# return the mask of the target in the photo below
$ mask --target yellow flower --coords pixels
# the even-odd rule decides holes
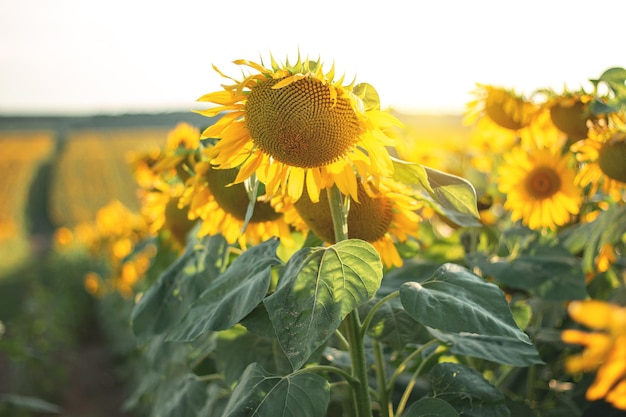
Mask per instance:
[[[225,169],[215,169],[209,161],[204,160],[196,163],[194,167],[194,176],[187,181],[184,192],[180,201],[180,206],[188,206],[189,218],[193,220],[198,219],[202,221],[199,231],[199,236],[222,234],[230,244],[237,242],[244,248],[248,242],[255,244],[276,236],[281,237],[281,242],[288,246],[293,243],[290,226],[284,220],[282,213],[278,213],[264,195],[257,198],[252,216],[244,231],[245,219],[249,203],[249,197],[245,185],[241,183],[233,184],[238,172],[237,168]]]
[[[595,123],[591,127],[587,138],[572,145],[571,149],[576,155],[577,161],[581,163],[575,182],[582,188],[587,187],[589,196],[594,196],[599,190],[616,201],[620,201],[624,199],[626,184],[623,177],[626,164],[626,133],[618,131],[616,125],[603,123]]]
[[[597,373],[594,381],[587,391],[586,398],[592,402],[603,398],[617,408],[626,410],[626,308],[597,300],[571,301],[568,311],[571,318],[581,324],[595,331],[591,332],[570,329],[562,332],[562,340],[566,343],[584,345],[583,353],[568,357],[565,362],[566,371],[572,374],[582,372],[589,372],[597,369]]]
[[[511,212],[512,221],[522,220],[523,224],[533,229],[549,228],[553,229],[570,221],[570,215],[578,213],[581,202],[580,192],[574,184],[575,171],[568,167],[569,157],[544,149],[526,150],[522,148],[516,148],[504,156],[504,163],[498,168],[498,190],[506,194],[505,209]]]
[[[514,91],[504,88],[481,84],[477,84],[476,88],[473,93],[477,98],[467,104],[467,110],[465,119],[465,123],[472,124],[485,117],[492,123],[493,127],[512,131],[516,131],[524,128],[530,124],[535,113],[538,109],[536,105]]]
[[[169,170],[169,175],[176,175],[183,182],[190,176],[185,164],[193,164],[193,157],[198,149],[200,144],[200,134],[199,129],[185,122],[181,122],[172,130],[168,134],[166,146],[164,151],[152,168],[154,172],[161,175],[162,179],[167,180]]]
[[[217,104],[219,106],[197,112],[209,117],[224,113],[218,121],[203,132],[201,137],[219,139],[211,154],[211,162],[219,168],[240,168],[235,182],[240,183],[255,173],[257,178],[265,184],[267,192],[271,196],[281,193],[289,194],[295,202],[306,188],[311,199],[318,201],[320,190],[336,184],[343,194],[357,198],[357,174],[364,178],[390,176],[393,168],[386,146],[394,146],[393,128],[402,124],[394,117],[379,109],[378,95],[370,84],[342,85],[344,79],[334,80],[334,67],[324,74],[321,62],[300,59],[293,65],[279,65],[271,58],[271,68],[245,60],[233,61],[238,65],[250,68],[257,72],[246,76],[240,81],[230,78],[236,84],[224,86],[224,90],[203,95],[198,101]]]
[[[181,184],[176,184],[170,185],[164,182],[154,183],[154,188],[149,191],[145,191],[141,196],[142,205],[141,212],[146,219],[151,234],[156,236],[160,233],[168,243],[173,244],[174,248],[179,250],[185,247],[188,233],[194,225],[193,221],[189,219],[188,211],[179,204],[179,200],[183,193],[185,187]]]
[[[569,92],[567,91],[562,94],[552,95],[543,106],[549,111],[550,118],[553,124],[562,132],[567,135],[570,144],[587,137],[588,131],[588,127],[587,122],[592,116],[589,111],[589,103],[593,98],[592,96],[583,92]]]
[[[377,249],[386,267],[401,266],[403,262],[394,244],[395,241],[404,242],[410,237],[417,237],[420,217],[415,211],[421,208],[421,204],[410,195],[410,191],[402,185],[387,179],[382,179],[377,188],[373,185],[359,182],[358,189],[358,202],[351,198],[347,220],[348,226],[348,237],[367,241]],[[313,203],[306,192],[295,204],[295,208],[302,219],[313,232],[325,242],[335,243],[333,224],[327,194],[323,193],[317,203]]]

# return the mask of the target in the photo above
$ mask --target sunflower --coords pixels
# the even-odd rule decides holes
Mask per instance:
[[[568,308],[569,316],[577,322],[595,331],[591,332],[569,329],[562,332],[562,340],[567,343],[583,345],[584,349],[582,353],[568,357],[565,362],[565,368],[568,373],[572,374],[597,370],[594,382],[587,390],[586,397],[589,401],[604,399],[618,409],[626,410],[626,308],[598,300],[572,301]]]
[[[179,250],[185,248],[188,233],[194,225],[194,221],[190,220],[188,214],[187,210],[179,206],[179,200],[184,190],[183,184],[176,184],[170,185],[164,182],[155,183],[154,189],[144,190],[141,196],[141,213],[145,217],[148,224],[149,231],[155,236],[161,234],[166,242],[173,244],[174,248]]]
[[[511,212],[512,221],[522,220],[523,224],[533,229],[538,229],[546,227],[553,229],[557,226],[564,225],[570,220],[570,215],[578,213],[581,200],[579,189],[574,184],[575,171],[568,166],[569,160],[569,155],[562,156],[558,153],[550,150],[537,148],[528,152],[519,146],[504,156],[504,163],[499,167],[497,183],[499,191],[506,194],[505,209]]]
[[[200,143],[200,134],[199,129],[185,122],[181,122],[172,130],[168,134],[166,145],[163,153],[157,162],[152,168],[155,173],[161,173],[161,177],[167,177],[170,170],[169,175],[177,175],[180,180],[184,182],[190,175],[188,165],[192,164],[192,159],[199,147]]]
[[[513,131],[517,131],[526,127],[530,124],[534,115],[538,108],[534,103],[512,90],[494,86],[481,84],[477,84],[473,93],[477,98],[467,103],[466,109],[465,122],[469,124],[474,124],[479,120],[485,118],[490,122],[493,128]]]
[[[410,237],[417,237],[419,223],[421,219],[417,212],[422,206],[417,200],[410,196],[410,192],[405,186],[387,179],[382,179],[377,187],[370,183],[359,182],[357,187],[358,193],[358,202],[351,198],[347,220],[349,238],[360,239],[371,243],[378,251],[386,267],[401,266],[403,262],[393,242],[404,242]],[[334,243],[335,239],[332,216],[330,211],[327,193],[320,194],[319,202],[313,202],[306,191],[301,198],[294,204],[295,209],[307,226],[320,238],[326,242]]]
[[[189,219],[193,220],[200,219],[201,223],[198,235],[202,236],[222,234],[230,244],[238,242],[241,247],[246,247],[247,243],[255,244],[276,236],[281,237],[281,242],[287,246],[293,243],[290,226],[283,218],[283,214],[276,211],[267,197],[259,193],[254,208],[253,214],[247,225],[245,221],[249,202],[249,196],[248,191],[243,183],[233,183],[238,173],[238,168],[222,169],[216,169],[208,160],[204,159],[194,163],[194,175],[186,182],[184,191],[180,198],[179,207],[188,207]]]
[[[561,94],[550,94],[549,98],[543,106],[548,110],[552,123],[562,132],[566,135],[570,144],[587,137],[589,128],[587,122],[594,117],[591,113],[589,104],[593,98],[592,96],[583,92],[574,92],[566,91]]]
[[[587,138],[572,145],[570,149],[576,154],[577,161],[581,164],[575,182],[582,188],[586,188],[590,196],[594,196],[599,190],[617,201],[623,200],[626,189],[626,179],[624,170],[626,166],[626,133],[619,131],[617,126],[612,123],[601,122],[592,124]]]
[[[295,64],[279,64],[272,58],[270,68],[245,60],[233,61],[237,65],[250,68],[255,72],[238,81],[228,77],[215,68],[221,75],[234,81],[234,85],[224,85],[224,90],[203,95],[198,101],[216,104],[218,106],[197,112],[210,118],[222,114],[220,119],[202,133],[202,137],[219,139],[211,154],[211,163],[222,169],[240,168],[234,183],[242,182],[254,174],[264,184],[269,195],[286,193],[295,201],[301,196],[305,187],[312,201],[319,201],[320,190],[335,184],[343,193],[357,199],[357,174],[364,178],[390,176],[393,168],[386,146],[395,146],[393,128],[401,126],[401,122],[387,112],[380,110],[377,93],[370,84],[343,85],[343,77],[336,81],[334,67],[324,74],[321,61],[301,60],[299,56]]]

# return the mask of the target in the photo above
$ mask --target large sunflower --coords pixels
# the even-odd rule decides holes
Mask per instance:
[[[290,245],[293,241],[289,225],[285,222],[283,215],[275,210],[267,199],[263,195],[257,198],[252,216],[246,226],[245,222],[246,214],[249,203],[249,197],[245,185],[241,183],[233,184],[238,172],[237,168],[223,169],[215,169],[208,160],[201,160],[194,165],[194,175],[185,183],[185,190],[181,196],[179,206],[188,206],[189,218],[193,220],[198,219],[202,221],[199,231],[199,236],[222,234],[230,244],[237,242],[244,248],[249,243],[255,244],[276,236],[280,237],[283,244]]]
[[[421,203],[410,196],[410,192],[405,186],[387,179],[382,179],[377,188],[373,184],[358,182],[358,202],[351,198],[347,219],[348,227],[348,237],[368,241],[377,249],[385,266],[389,267],[402,265],[402,261],[394,244],[396,242],[404,242],[410,237],[417,237],[419,223],[421,219],[416,211],[422,207]],[[306,192],[294,205],[297,212],[301,218],[312,231],[325,242],[334,243],[335,239],[332,216],[330,211],[327,193],[321,193],[319,202],[313,203]]]
[[[553,229],[570,221],[570,215],[578,213],[581,200],[579,189],[574,184],[575,171],[568,166],[569,160],[569,155],[562,156],[556,152],[545,149],[536,149],[528,151],[522,148],[516,148],[504,156],[504,161],[498,170],[498,190],[506,194],[505,209],[510,211],[512,220],[516,221],[521,219],[522,223],[533,229],[549,228]]]
[[[380,110],[377,93],[370,84],[343,85],[343,77],[335,81],[334,66],[324,74],[320,61],[298,60],[294,65],[277,63],[272,57],[270,68],[245,60],[233,61],[238,65],[257,71],[238,81],[219,73],[234,81],[233,85],[223,85],[224,90],[203,95],[198,101],[216,104],[219,106],[197,112],[209,117],[223,114],[219,120],[203,132],[202,137],[219,139],[211,155],[211,163],[222,169],[240,168],[234,183],[242,182],[254,173],[265,184],[269,196],[285,192],[294,200],[299,199],[306,187],[312,201],[318,201],[321,189],[335,185],[344,193],[358,199],[357,176],[376,179],[381,176],[390,176],[393,169],[386,146],[395,146],[393,128],[402,124],[388,113]]]

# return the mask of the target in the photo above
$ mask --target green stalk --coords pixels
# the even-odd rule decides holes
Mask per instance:
[[[393,417],[393,412],[389,396],[389,392],[387,389],[387,380],[385,370],[385,363],[381,345],[377,340],[373,340],[373,345],[376,364],[376,372],[378,388],[378,401],[380,405],[381,417]]]
[[[364,340],[361,334],[361,325],[357,310],[354,310],[347,315],[342,324],[345,328],[346,337],[349,343],[349,350],[352,366],[352,375],[358,382],[352,385],[353,389],[356,414],[357,417],[372,417],[371,400],[369,392],[369,388],[365,353]],[[335,185],[331,188],[327,188],[327,192],[334,229],[335,239],[337,243],[348,239],[348,233],[347,218],[348,210],[344,208],[344,204],[342,195],[339,189]]]

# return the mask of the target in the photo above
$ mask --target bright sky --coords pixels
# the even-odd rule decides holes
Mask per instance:
[[[3,0],[0,4],[0,114],[45,113],[51,114],[144,112],[197,109],[196,99],[206,93],[218,90],[224,81],[212,68],[212,64],[238,79],[241,72],[231,61],[242,58],[257,61],[272,54],[279,60],[297,57],[297,51],[323,61],[328,69],[334,60],[338,71],[360,82],[368,82],[377,89],[384,107],[437,113],[462,111],[476,82],[498,85],[527,93],[537,88],[587,87],[589,78],[598,77],[607,67],[626,66],[621,20],[626,14],[626,0],[523,0],[322,0],[310,1],[210,0],[195,1],[127,0]]]

